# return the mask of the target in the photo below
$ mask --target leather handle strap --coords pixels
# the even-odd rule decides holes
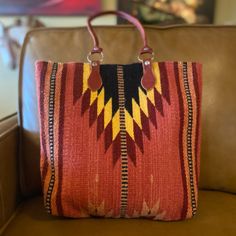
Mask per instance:
[[[126,13],[122,11],[102,11],[104,12],[99,12],[93,15],[92,15],[88,18],[87,25],[88,30],[93,40],[93,44],[94,44],[91,54],[98,53],[102,53],[103,49],[99,46],[99,41],[93,27],[92,26],[91,22],[96,18],[105,15],[116,15],[125,19],[134,25],[139,31],[142,38],[143,44],[143,46],[140,52],[140,56],[142,54],[148,53],[153,54],[153,52],[152,48],[149,47],[147,43],[147,37],[144,29],[142,25],[139,20],[131,15]]]

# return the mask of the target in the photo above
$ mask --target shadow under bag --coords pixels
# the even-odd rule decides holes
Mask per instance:
[[[143,217],[155,220],[171,221],[191,218],[196,213],[198,197],[198,186],[200,159],[200,140],[201,74],[201,64],[194,62],[184,62],[176,61],[158,62],[154,60],[154,52],[148,45],[144,29],[138,20],[132,16],[120,11],[110,11],[99,13],[90,17],[88,21],[88,28],[93,40],[94,46],[88,57],[88,63],[80,62],[73,62],[63,63],[47,61],[36,61],[36,75],[40,124],[41,164],[41,175],[45,206],[49,214],[77,218],[95,216],[119,218],[119,217],[132,218]],[[143,45],[138,58],[141,62],[130,64],[121,65],[115,64],[101,64],[104,55],[91,23],[94,18],[106,14],[115,14],[126,19],[135,25],[140,32],[143,41]]]

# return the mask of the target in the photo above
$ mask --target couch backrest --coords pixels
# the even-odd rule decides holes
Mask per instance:
[[[150,45],[156,52],[157,61],[170,60],[184,60],[197,61],[203,63],[203,91],[202,114],[202,141],[200,187],[202,188],[236,192],[236,27],[196,26],[181,26],[161,28],[149,25],[146,29]],[[69,61],[86,61],[86,56],[92,46],[92,41],[89,36],[86,28],[51,29],[47,28],[29,32],[26,37],[22,52],[20,68],[19,97],[19,120],[21,128],[21,154],[20,158],[22,191],[28,195],[40,193],[39,150],[39,124],[37,110],[36,90],[34,76],[34,64],[36,60]],[[104,63],[129,63],[137,61],[137,55],[141,42],[138,32],[133,26],[118,26],[116,27],[95,27],[105,54]]]

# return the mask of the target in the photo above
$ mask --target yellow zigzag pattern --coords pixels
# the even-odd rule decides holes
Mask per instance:
[[[82,94],[83,94],[87,91],[88,87],[88,79],[91,73],[91,69],[89,64],[88,63],[84,63],[83,66],[83,90]]]
[[[140,104],[139,106],[133,97],[132,100],[132,117],[127,110],[125,112],[126,128],[128,133],[133,140],[135,141],[133,124],[134,120],[135,122],[142,131],[141,114],[141,109],[147,118],[149,117],[148,106],[148,100],[154,105],[152,106],[156,106],[155,101],[154,93],[154,89],[156,89],[158,93],[162,94],[161,87],[160,72],[158,63],[156,62],[155,61],[152,65],[154,74],[156,79],[156,81],[155,88],[148,91],[146,95],[140,87],[138,88],[139,100]]]
[[[105,92],[103,87],[100,92],[99,94],[98,91],[90,91],[90,107],[95,102],[97,102],[97,117],[102,113],[100,112],[104,111],[104,131],[110,122],[112,122],[112,141],[114,141],[118,134],[120,130],[119,109],[116,113],[112,119],[112,97],[105,105]],[[88,88],[88,79],[91,72],[91,69],[89,64],[85,63],[83,67],[84,72],[83,75],[83,94],[85,93]]]
[[[120,114],[119,109],[114,116],[112,120],[112,141],[114,141],[120,131],[120,117],[119,119]]]
[[[155,77],[156,77],[156,82],[155,87],[157,91],[161,94],[162,94],[161,87],[160,71],[159,67],[158,62],[154,62],[152,65],[153,72]],[[148,93],[152,91],[154,91],[152,90],[150,91],[148,91]]]
[[[148,106],[148,99],[155,107],[154,89],[156,89],[159,94],[162,94],[161,87],[160,72],[158,63],[154,62],[152,65],[154,74],[156,78],[155,88],[148,91],[147,91],[146,95],[139,86],[138,90],[140,105],[137,104],[134,98],[132,98],[132,110],[133,112],[132,117],[125,108],[125,119],[127,132],[133,140],[135,140],[134,133],[134,126],[133,122],[135,122],[142,131],[141,113],[141,109],[147,118],[149,117]],[[104,109],[104,130],[111,121],[112,123],[112,140],[115,140],[120,130],[119,109],[116,113],[112,119],[112,98],[104,105],[105,97],[105,92],[103,87],[98,95],[98,91],[91,91],[90,98],[90,107],[96,100],[97,104],[97,118]],[[85,63],[83,67],[84,72],[83,73],[83,95],[87,91],[88,87],[88,83],[87,83],[91,70],[89,63]]]

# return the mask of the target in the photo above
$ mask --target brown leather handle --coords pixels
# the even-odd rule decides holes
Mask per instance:
[[[113,14],[121,17],[125,19],[131,23],[136,26],[140,33],[142,38],[143,44],[143,46],[140,52],[140,54],[143,54],[148,53],[153,54],[153,52],[152,48],[149,47],[147,43],[147,39],[145,31],[142,25],[138,19],[122,11],[102,11],[104,12],[99,12],[89,17],[87,23],[88,30],[93,40],[93,44],[94,44],[91,54],[98,53],[102,53],[103,49],[99,46],[99,42],[95,32],[91,24],[91,21],[96,18],[100,16]]]

